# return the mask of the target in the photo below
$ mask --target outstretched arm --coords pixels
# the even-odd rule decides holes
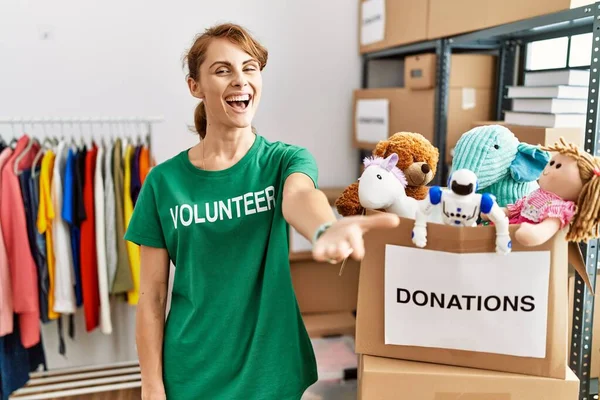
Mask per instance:
[[[291,173],[284,183],[282,209],[285,220],[308,240],[312,241],[316,232],[325,226],[330,225],[313,245],[313,256],[315,260],[322,261],[339,262],[351,254],[354,259],[361,260],[364,254],[363,234],[370,229],[379,227],[383,228],[397,226],[399,222],[398,216],[390,213],[382,213],[378,215],[345,217],[338,221],[325,195],[315,187],[313,181],[306,175],[302,173]]]
[[[328,223],[334,223],[336,218],[327,198],[324,193],[316,188],[311,178],[303,173],[292,173],[286,180],[284,184],[282,209],[285,220],[303,236],[309,240],[312,240],[312,236],[321,225]]]

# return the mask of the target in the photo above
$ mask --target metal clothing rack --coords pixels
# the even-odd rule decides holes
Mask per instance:
[[[434,115],[434,144],[440,151],[438,173],[432,184],[442,184],[446,182],[449,170],[446,161],[446,144],[451,52],[495,52],[498,56],[497,96],[496,119],[503,120],[503,110],[508,109],[511,100],[506,97],[506,87],[517,83],[522,84],[522,77],[526,63],[526,45],[534,41],[593,32],[590,70],[589,93],[587,104],[587,121],[585,131],[585,151],[595,155],[600,155],[598,124],[600,78],[600,0],[594,4],[506,24],[465,34],[409,44],[363,54],[362,59],[362,88],[368,88],[369,62],[373,60],[390,59],[399,59],[412,55],[435,51],[437,58]],[[592,334],[594,307],[594,297],[577,273],[575,279],[573,315],[573,325],[569,365],[581,381],[579,400],[590,400],[598,397],[598,381],[589,379],[591,360]],[[586,264],[586,269],[595,292],[597,263],[598,255],[598,240],[592,240],[588,244],[580,243]],[[360,150],[359,160],[371,154],[365,150]]]
[[[73,126],[75,123],[81,127],[84,125],[94,126],[101,125],[106,125],[110,126],[115,125],[121,127],[126,124],[145,126],[146,132],[146,138],[149,148],[151,148],[152,124],[163,122],[164,118],[161,116],[149,116],[145,117],[135,116],[126,117],[122,116],[94,117],[4,117],[0,116],[0,124],[5,125],[10,125],[14,135],[15,133],[15,126],[20,126],[23,128],[21,134],[25,132],[25,125],[35,126],[40,125],[44,126],[51,125],[58,125],[62,127],[66,125]]]

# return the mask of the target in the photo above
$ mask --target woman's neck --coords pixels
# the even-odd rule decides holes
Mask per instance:
[[[221,170],[231,167],[243,157],[253,145],[255,139],[255,135],[252,131],[251,127],[240,129],[225,129],[227,130],[211,129],[210,125],[207,130],[205,138],[197,145],[192,148],[189,153],[190,161],[196,166],[202,169],[209,170]]]

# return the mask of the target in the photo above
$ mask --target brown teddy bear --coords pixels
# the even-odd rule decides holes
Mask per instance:
[[[403,171],[406,176],[408,183],[405,194],[418,200],[424,199],[428,192],[427,184],[432,181],[436,173],[439,156],[439,151],[422,134],[409,132],[398,132],[387,139],[378,143],[372,153],[375,156],[386,157],[395,152],[399,157],[397,167]],[[343,216],[360,215],[364,210],[359,201],[358,192],[358,181],[348,186],[335,202],[338,213]]]

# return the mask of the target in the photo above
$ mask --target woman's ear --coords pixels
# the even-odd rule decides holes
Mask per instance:
[[[191,95],[199,99],[204,99],[204,94],[201,89],[200,84],[190,77],[188,77],[187,81],[188,85]]]

